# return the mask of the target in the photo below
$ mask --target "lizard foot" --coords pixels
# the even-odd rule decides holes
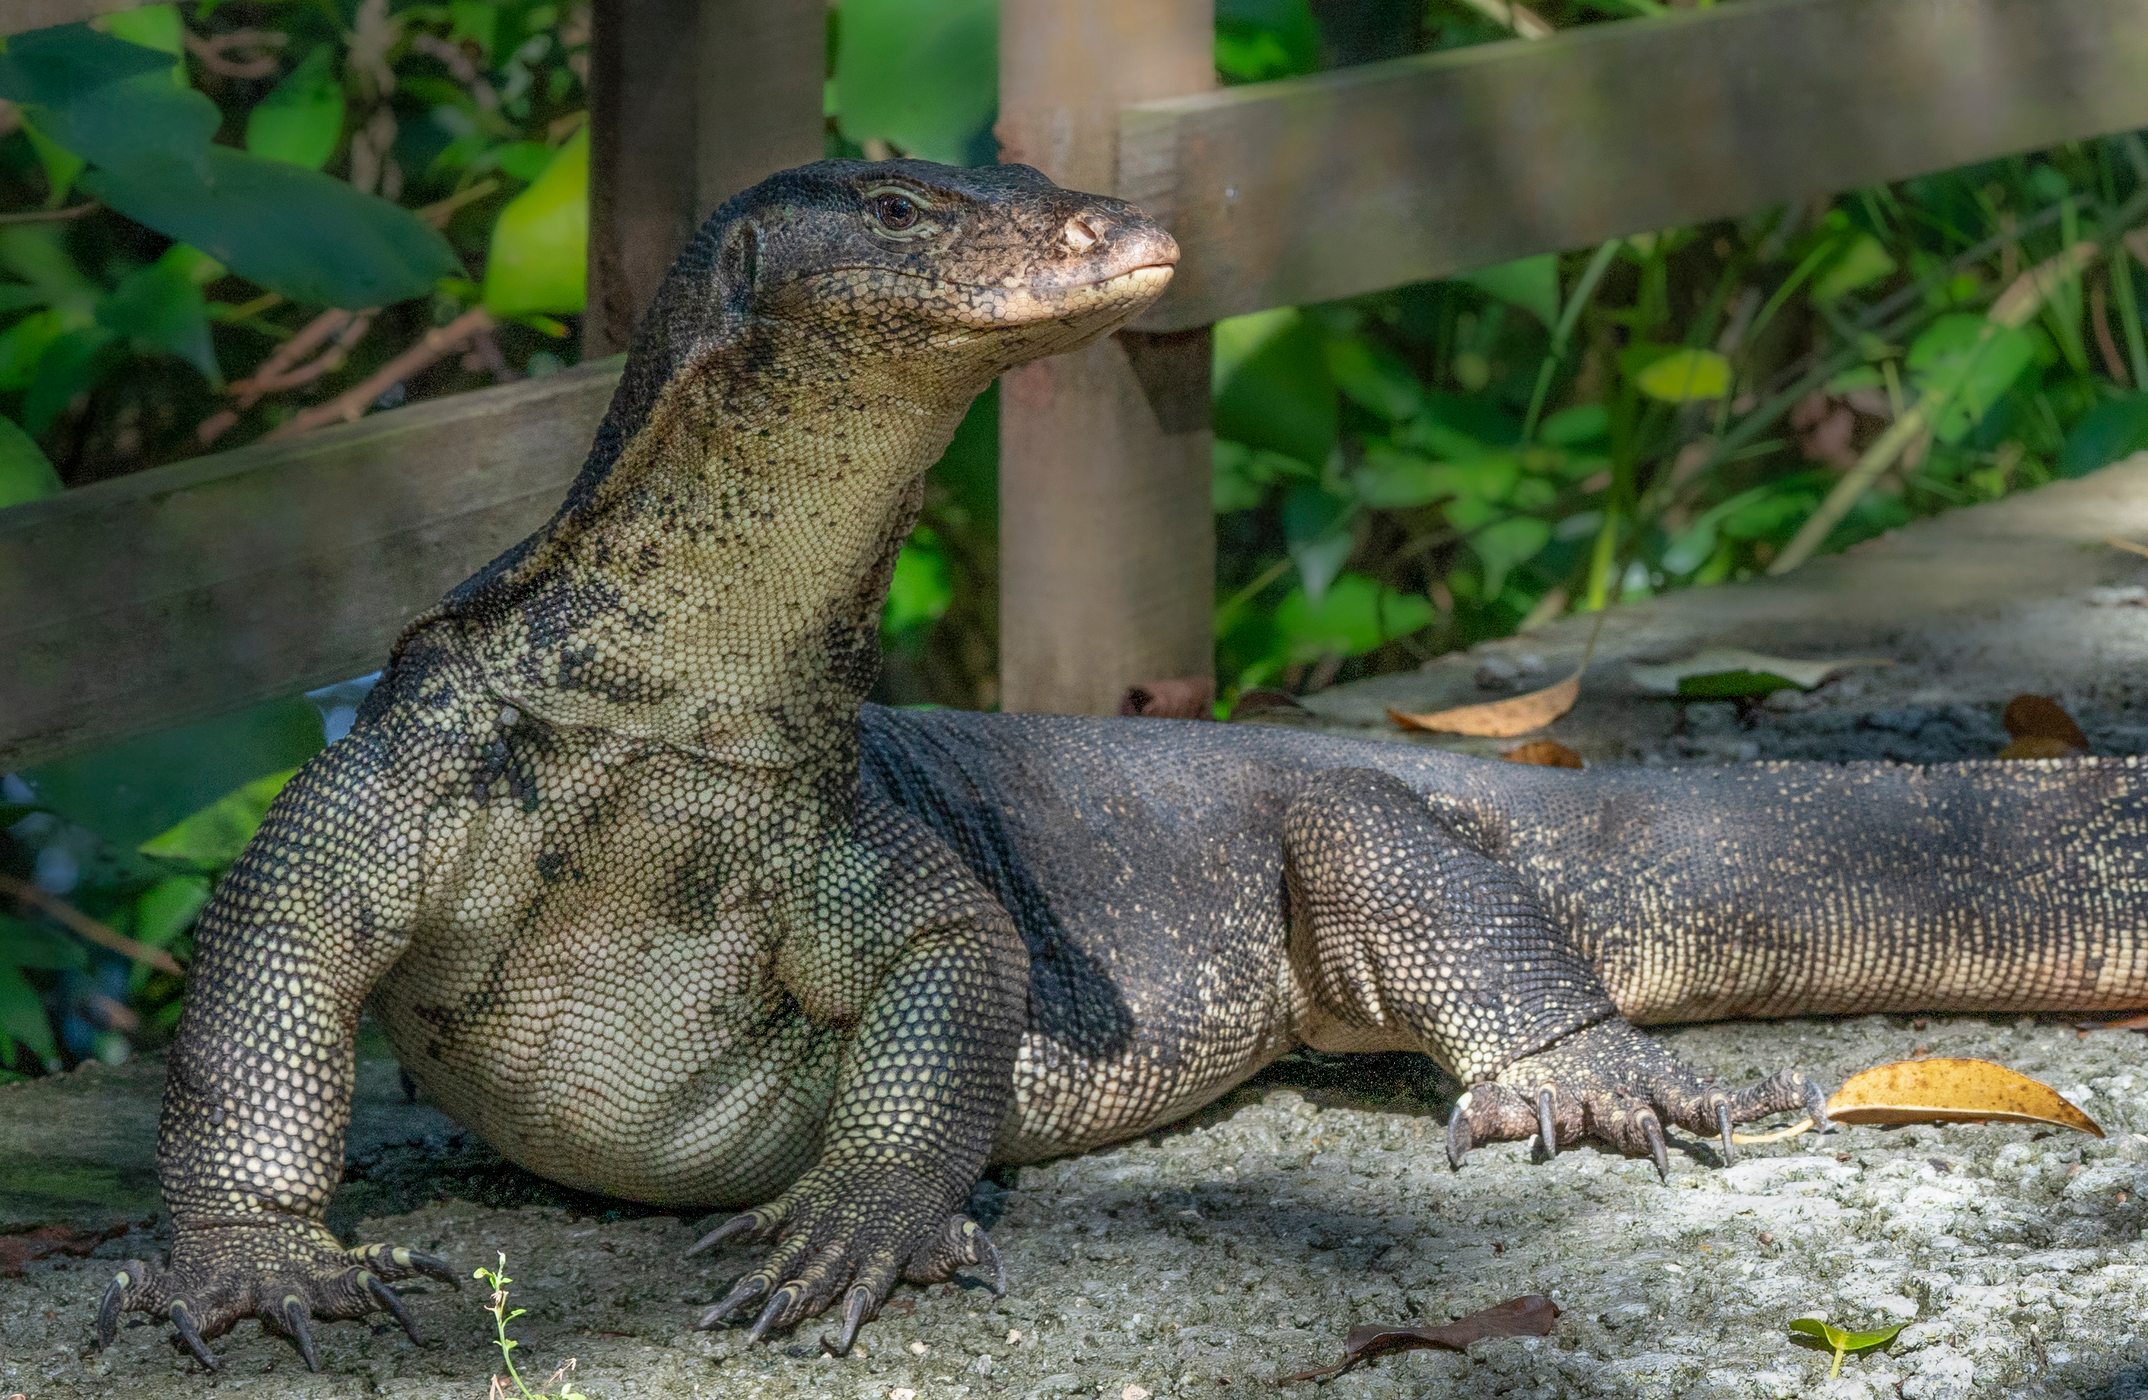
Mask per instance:
[[[1694,1134],[1719,1138],[1724,1165],[1734,1160],[1733,1127],[1786,1112],[1808,1113],[1819,1127],[1827,1126],[1824,1091],[1801,1071],[1783,1071],[1745,1089],[1726,1089],[1708,1080],[1621,1019],[1592,1025],[1507,1066],[1496,1079],[1472,1084],[1457,1103],[1447,1126],[1448,1159],[1456,1168],[1476,1144],[1538,1137],[1547,1155],[1589,1138],[1628,1156],[1647,1156],[1667,1180],[1666,1124]]]
[[[823,1166],[812,1168],[775,1202],[724,1221],[692,1247],[690,1255],[732,1240],[771,1247],[760,1267],[740,1277],[726,1296],[703,1313],[696,1326],[708,1330],[729,1319],[753,1317],[748,1339],[756,1342],[825,1311],[842,1295],[839,1332],[820,1341],[834,1356],[847,1354],[861,1326],[877,1312],[898,1279],[921,1284],[945,1281],[965,1265],[989,1269],[995,1294],[1004,1292],[1004,1273],[996,1250],[983,1228],[944,1202],[946,1192],[916,1173],[896,1167]]]
[[[377,1309],[394,1317],[414,1343],[422,1341],[406,1305],[389,1283],[422,1275],[460,1287],[456,1273],[440,1258],[398,1247],[367,1245],[346,1249],[318,1224],[278,1222],[272,1225],[226,1225],[178,1232],[169,1266],[128,1260],[104,1292],[95,1321],[97,1347],[110,1346],[124,1314],[137,1311],[160,1315],[172,1324],[174,1344],[181,1345],[205,1368],[214,1372],[220,1363],[207,1344],[249,1315],[292,1343],[310,1370],[319,1371],[320,1362],[311,1327],[312,1321],[360,1318]]]

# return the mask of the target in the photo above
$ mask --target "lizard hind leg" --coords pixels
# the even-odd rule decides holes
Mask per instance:
[[[1547,1154],[1585,1139],[1668,1167],[1665,1127],[1720,1138],[1727,1162],[1733,1126],[1787,1111],[1807,1112],[1824,1124],[1824,1095],[1804,1074],[1788,1070],[1746,1089],[1727,1089],[1683,1063],[1621,1018],[1597,974],[1532,888],[1518,874],[1393,776],[1365,768],[1321,773],[1295,796],[1285,816],[1285,867],[1291,911],[1290,958],[1313,1018],[1358,1035],[1397,1036],[1418,1045],[1466,1087],[1448,1126],[1448,1152],[1455,1165],[1479,1143],[1539,1138]]]

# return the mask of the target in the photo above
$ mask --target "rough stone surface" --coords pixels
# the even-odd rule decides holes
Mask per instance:
[[[1565,1311],[1551,1337],[1392,1357],[1329,1383],[1331,1394],[1655,1397],[2148,1397],[2148,1042],[2130,1031],[2078,1032],[2062,1019],[1873,1019],[1686,1028],[1668,1033],[1677,1051],[1735,1081],[1795,1062],[1829,1079],[1918,1050],[1995,1058],[2046,1080],[2102,1121],[2104,1140],[2015,1126],[1857,1128],[1754,1147],[1726,1170],[1706,1145],[1683,1142],[1667,1187],[1644,1165],[1581,1148],[1541,1164],[1520,1144],[1481,1149],[1459,1174],[1446,1169],[1439,1133],[1454,1088],[1411,1057],[1294,1058],[1177,1128],[1130,1145],[1015,1173],[978,1190],[1014,1285],[1006,1299],[954,1284],[902,1292],[848,1360],[816,1355],[814,1327],[780,1347],[746,1347],[739,1332],[695,1333],[686,1324],[744,1264],[743,1252],[682,1261],[695,1223],[558,1190],[509,1167],[429,1110],[404,1104],[378,1051],[362,1073],[350,1180],[331,1222],[350,1239],[392,1239],[474,1265],[505,1251],[524,1318],[514,1328],[533,1383],[568,1355],[594,1400],[755,1394],[871,1400],[957,1396],[1230,1397],[1334,1357],[1352,1325],[1451,1317],[1525,1292],[1549,1293]],[[2110,533],[2148,539],[2148,464],[2131,466],[1919,527],[1776,583],[1676,596],[1616,613],[1600,641],[1581,707],[1551,731],[1597,762],[1725,761],[1766,756],[1947,760],[1995,752],[2003,701],[2024,689],[2060,695],[2104,752],[2148,750],[2148,563],[2100,546]],[[173,1390],[191,1395],[481,1397],[496,1360],[480,1288],[409,1290],[427,1348],[380,1327],[322,1327],[322,1377],[248,1323],[222,1344],[224,1371],[201,1378],[148,1327],[129,1328],[108,1355],[86,1353],[93,1302],[117,1259],[162,1249],[156,1229],[139,1223],[86,1259],[42,1260],[0,1283],[0,1395],[72,1400]],[[150,1218],[157,1066],[143,1064],[0,1089],[0,1233],[56,1221],[90,1228]],[[1579,655],[1588,627],[1575,621],[1316,701],[1326,725],[1374,725],[1387,703],[1434,709],[1553,679]],[[1623,664],[1733,645],[1797,655],[1888,655],[1898,664],[1758,705],[1680,704],[1640,696]],[[1825,1355],[1790,1342],[1783,1324],[1814,1313],[1855,1328],[1910,1321],[1890,1348],[1850,1359],[1830,1383]]]

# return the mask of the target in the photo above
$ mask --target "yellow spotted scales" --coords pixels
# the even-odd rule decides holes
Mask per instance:
[[[407,1322],[394,1281],[453,1271],[405,1248],[341,1245],[322,1222],[342,1167],[358,1014],[371,1004],[416,1086],[516,1162],[570,1185],[672,1206],[751,1206],[702,1242],[754,1244],[757,1264],[698,1320],[750,1319],[757,1338],[839,1304],[844,1349],[895,1284],[998,1263],[964,1205],[980,1170],[1132,1137],[1208,1102],[1292,1047],[1421,1049],[1470,1086],[1448,1126],[1447,1152],[1539,1134],[1550,1148],[1589,1138],[1666,1165],[1664,1125],[1718,1134],[1780,1110],[1820,1113],[1820,1088],[1791,1070],[1741,1090],[1712,1085],[1632,1028],[1653,1021],[1834,1011],[2092,1008],[2148,1004],[2148,787],[2132,760],[1573,773],[1257,726],[887,711],[867,705],[888,578],[934,462],[970,401],[1002,370],[1103,336],[1159,294],[1178,252],[1166,233],[1125,203],[1059,189],[1023,166],[963,171],[913,162],[825,162],[778,175],[719,209],[675,266],[646,319],[585,467],[555,518],[410,625],[354,727],[293,780],[205,913],[168,1082],[158,1158],[174,1236],[168,1264],[126,1264],[98,1311],[104,1342],[127,1311],[162,1317],[205,1365],[209,1339],[254,1316],[317,1363],[312,1324],[384,1309]]]

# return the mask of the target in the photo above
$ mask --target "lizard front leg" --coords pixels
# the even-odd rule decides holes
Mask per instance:
[[[108,1286],[95,1320],[99,1346],[112,1342],[123,1313],[160,1314],[202,1366],[216,1368],[208,1343],[248,1315],[293,1342],[310,1368],[319,1369],[309,1322],[387,1310],[417,1339],[409,1314],[388,1283],[418,1274],[455,1281],[444,1262],[400,1247],[344,1248],[326,1227],[323,1215],[340,1177],[351,1101],[358,1013],[369,990],[406,946],[429,853],[443,826],[424,802],[391,785],[388,745],[361,731],[322,754],[287,786],[202,916],[183,1016],[169,1060],[159,1133],[158,1174],[174,1229],[169,1264],[127,1263]]]
[[[1597,975],[1525,880],[1434,814],[1423,798],[1393,777],[1367,768],[1322,773],[1294,799],[1285,820],[1286,867],[1292,906],[1291,956],[1298,979],[1318,1012],[1344,1025],[1400,1035],[1420,1046],[1463,1082],[1465,1090],[1448,1125],[1448,1153],[1456,1166],[1476,1143],[1538,1136],[1548,1154],[1586,1137],[1652,1161],[1667,1173],[1664,1124],[1720,1137],[1728,1160],[1733,1125],[1794,1109],[1825,1123],[1824,1095],[1805,1075],[1789,1070],[1748,1088],[1731,1090],[1710,1081],[1622,1019]]]
[[[777,972],[804,1014],[848,1031],[820,1159],[773,1202],[725,1222],[702,1239],[691,1253],[734,1239],[768,1245],[766,1257],[698,1321],[704,1329],[758,1308],[750,1335],[754,1340],[818,1314],[843,1295],[840,1333],[829,1345],[843,1354],[898,1280],[939,1282],[965,1264],[998,1263],[987,1236],[961,1212],[1012,1103],[1013,1068],[1026,1013],[1027,955],[1007,913],[967,873],[937,837],[889,808],[819,861],[792,917],[801,927],[778,951]]]

